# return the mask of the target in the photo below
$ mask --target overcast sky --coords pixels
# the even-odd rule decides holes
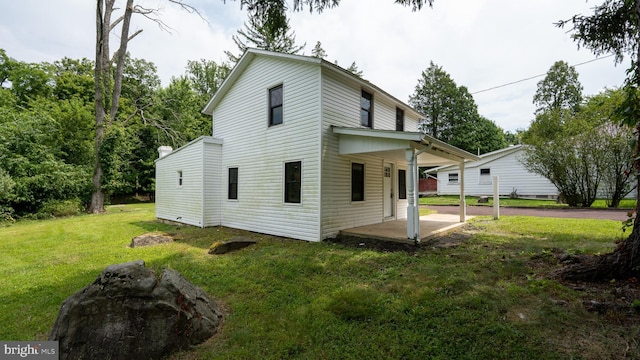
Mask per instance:
[[[466,86],[475,98],[480,113],[507,131],[528,127],[534,112],[532,101],[540,77],[488,91],[484,90],[546,73],[555,61],[562,60],[576,66],[585,95],[594,95],[606,88],[619,87],[623,81],[628,60],[616,66],[612,57],[598,59],[587,49],[578,49],[565,29],[556,28],[553,23],[576,14],[592,14],[592,8],[602,0],[436,0],[433,8],[424,8],[419,12],[394,4],[394,0],[341,0],[339,7],[311,14],[307,11],[288,14],[299,45],[306,42],[305,54],[309,55],[317,41],[321,41],[330,61],[337,61],[340,66],[348,67],[354,60],[365,78],[405,102],[413,92],[418,79],[431,61],[443,68],[459,86]],[[162,20],[172,28],[171,33],[163,32],[152,21],[136,18],[131,30],[145,29],[128,47],[132,56],[154,62],[165,86],[171,77],[183,74],[187,60],[209,59],[218,62],[225,60],[224,50],[238,52],[231,38],[248,18],[237,1],[207,0],[187,1],[201,11],[207,22],[161,0],[138,1],[148,7],[162,8]],[[0,0],[0,45],[13,59],[29,62],[52,62],[63,57],[95,59],[95,1],[81,0],[22,0],[18,1]]]

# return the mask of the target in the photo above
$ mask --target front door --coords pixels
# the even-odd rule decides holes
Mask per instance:
[[[383,170],[383,194],[384,218],[394,217],[394,211],[393,178],[393,165],[390,163],[385,163]]]

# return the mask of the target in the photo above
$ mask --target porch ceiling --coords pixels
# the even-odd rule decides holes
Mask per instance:
[[[418,155],[418,166],[439,166],[458,163],[467,160],[479,160],[477,156],[429,136],[415,132],[405,132],[385,130],[378,130],[359,128],[333,127],[332,131],[340,136],[339,153],[343,155],[365,153],[374,154],[389,160],[406,161],[406,150],[412,148],[423,152]]]

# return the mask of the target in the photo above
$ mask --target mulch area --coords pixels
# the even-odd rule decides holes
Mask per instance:
[[[395,241],[388,241],[351,236],[341,236],[331,239],[327,239],[328,242],[339,244],[349,247],[385,252],[404,252],[413,254],[422,252],[436,248],[443,248],[454,247],[466,241],[472,234],[456,231],[419,244],[414,244]],[[472,225],[465,225],[465,228],[469,228]]]

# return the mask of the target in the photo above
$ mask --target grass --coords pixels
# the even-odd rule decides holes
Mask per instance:
[[[527,207],[550,208],[569,208],[566,204],[557,203],[555,200],[541,199],[504,198],[500,197],[500,206],[511,207]],[[432,196],[420,198],[419,203],[421,205],[459,205],[459,196],[453,195],[444,195],[440,196]],[[478,203],[478,197],[470,196],[465,196],[465,200],[468,205],[493,206],[493,200],[491,196],[488,203]],[[619,208],[624,209],[635,209],[636,203],[635,199],[623,199],[620,204]],[[592,204],[591,208],[595,208],[604,209],[608,208],[604,199],[598,199]]]
[[[466,240],[457,247],[447,248],[422,247],[411,252],[381,252],[329,242],[309,243],[224,228],[203,229],[165,225],[154,221],[152,204],[137,204],[109,208],[108,214],[82,216],[46,221],[25,221],[0,229],[0,252],[4,255],[0,267],[0,340],[45,339],[64,299],[92,282],[105,267],[111,264],[143,258],[153,269],[174,268],[218,300],[226,311],[224,326],[214,338],[190,351],[175,355],[173,359],[287,358],[308,359],[385,359],[390,358],[477,359],[640,358],[640,326],[637,320],[624,322],[618,315],[587,312],[582,305],[588,294],[571,289],[543,275],[556,265],[549,259],[532,261],[556,249],[565,249],[572,253],[598,253],[610,250],[621,235],[619,222],[607,221],[521,217],[503,217],[499,222],[477,217],[463,234]],[[258,241],[256,245],[225,255],[214,256],[206,254],[210,244],[238,235],[250,236]],[[150,231],[165,231],[180,239],[174,243],[145,248],[128,248],[132,237]]]

